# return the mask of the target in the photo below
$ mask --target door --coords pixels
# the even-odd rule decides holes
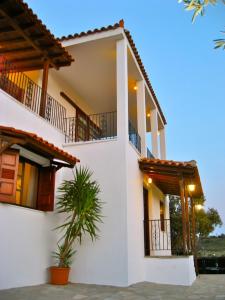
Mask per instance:
[[[149,227],[149,206],[148,195],[148,191],[147,189],[143,187],[143,194],[144,212],[144,242],[145,256],[149,256],[150,254],[150,244]]]
[[[84,141],[89,140],[89,123],[88,116],[79,109],[77,107],[76,112],[76,141]]]

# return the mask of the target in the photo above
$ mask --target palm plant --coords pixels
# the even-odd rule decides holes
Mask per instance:
[[[59,195],[57,205],[58,213],[66,214],[65,223],[56,228],[61,230],[63,234],[58,243],[58,248],[56,252],[54,252],[54,256],[58,261],[58,267],[69,267],[72,261],[72,258],[75,252],[73,249],[74,242],[78,240],[81,243],[83,235],[86,233],[91,237],[92,241],[98,237],[98,230],[97,223],[102,221],[101,208],[102,210],[102,202],[98,199],[100,190],[97,182],[91,180],[92,173],[87,167],[80,167],[75,169],[73,180],[65,180],[58,189]]]

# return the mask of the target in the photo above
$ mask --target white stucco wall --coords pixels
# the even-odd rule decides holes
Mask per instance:
[[[144,217],[143,204],[143,175],[139,168],[138,160],[140,156],[137,151],[132,144],[129,143],[128,147],[127,160],[127,188],[128,192],[127,203],[127,227],[128,239],[127,243],[128,255],[128,284],[131,284],[145,280],[144,279],[144,267],[143,263],[144,249],[144,242],[143,221]]]
[[[54,227],[52,219],[52,214],[6,204],[0,204],[0,235],[1,239],[0,258],[0,289],[4,289],[16,287],[41,284],[46,282],[48,274],[47,269],[51,264],[51,244],[55,243],[53,232],[50,230]]]
[[[46,213],[26,208],[1,203],[0,206],[0,236],[1,240],[0,253],[0,289],[39,284],[47,282],[47,268],[52,264],[51,253],[56,243],[55,234],[52,230],[55,226],[55,213]],[[27,109],[7,94],[0,89],[0,125],[9,126],[35,133],[58,146],[61,147],[64,140],[64,135],[52,126],[46,121]],[[56,176],[56,187],[61,180],[62,173],[59,171]]]
[[[128,284],[127,277],[128,277],[127,260],[127,232],[126,199],[124,196],[125,190],[124,175],[123,177],[124,162],[120,160],[121,150],[116,139],[111,141],[103,141],[79,143],[72,145],[65,145],[63,149],[77,155],[80,159],[83,165],[88,166],[93,172],[93,177],[97,180],[100,185],[101,193],[101,200],[104,202],[103,207],[103,223],[99,225],[100,233],[100,238],[93,243],[89,238],[84,239],[83,244],[77,247],[77,253],[71,269],[70,280],[72,282],[125,286]],[[65,178],[71,177],[71,170],[65,170]]]
[[[145,280],[155,282],[177,284],[191,283],[194,279],[193,267],[191,259],[181,258],[174,260],[167,258],[144,258],[143,223],[143,178],[138,165],[139,154],[129,142],[123,140],[122,136],[117,140],[89,142],[63,145],[65,136],[42,118],[30,111],[7,94],[0,90],[0,124],[17,128],[36,133],[45,139],[79,158],[82,165],[88,166],[94,173],[94,178],[99,182],[101,190],[101,199],[104,203],[103,208],[103,222],[100,226],[100,238],[93,244],[87,237],[81,246],[77,245],[78,251],[71,269],[70,281],[75,282],[124,286]],[[53,213],[46,213],[16,206],[4,204],[0,204],[0,235],[1,239],[0,256],[0,289],[45,283],[47,279],[47,269],[52,263],[51,252],[56,249],[57,233],[51,230],[59,223],[59,217]],[[159,218],[159,200],[164,196],[158,191],[153,191],[153,207],[150,213],[153,219]],[[71,178],[71,170],[65,168],[56,173],[56,190],[62,179]],[[120,127],[121,131],[124,125],[121,117]]]
[[[145,281],[164,284],[179,285],[190,286],[194,282],[196,278],[196,274],[195,272],[193,256],[183,256],[181,257],[153,257],[155,258],[150,257],[144,259],[145,269]]]
[[[56,146],[61,147],[65,140],[64,134],[60,131],[51,125],[45,120],[41,117],[34,113],[12,97],[0,89],[0,124],[5,126],[9,126],[26,131],[35,133],[46,140],[55,144]]]

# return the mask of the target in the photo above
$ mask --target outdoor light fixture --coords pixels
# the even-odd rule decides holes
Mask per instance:
[[[188,189],[190,192],[194,192],[195,190],[195,185],[194,184],[190,184],[188,185]]]
[[[199,210],[203,209],[203,205],[199,204],[196,204],[195,207],[195,209],[199,211]]]
[[[152,178],[149,177],[148,179],[148,183],[151,184],[152,182]]]

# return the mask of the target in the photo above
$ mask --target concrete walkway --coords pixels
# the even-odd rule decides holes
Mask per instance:
[[[196,299],[208,299],[225,300],[225,275],[201,275],[191,287],[174,286],[154,284],[144,282],[133,285],[127,288],[120,288],[109,286],[103,286],[79,284],[71,284],[67,286],[61,286],[43,285],[5,290],[0,291],[0,300],[90,300],[95,300],[99,299],[104,300],[143,300],[148,299],[157,300]]]

